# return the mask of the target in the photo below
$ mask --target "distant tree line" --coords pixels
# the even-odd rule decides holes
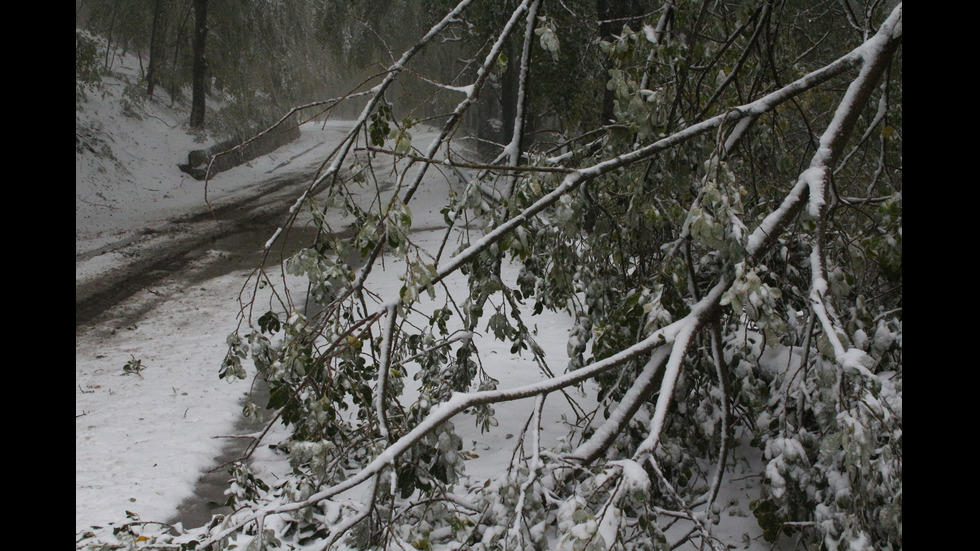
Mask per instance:
[[[100,36],[106,41],[98,55],[100,71],[112,71],[118,53],[132,53],[139,59],[144,96],[176,103],[192,99],[191,126],[200,127],[207,118],[207,128],[225,137],[279,116],[293,107],[367,91],[378,82],[393,58],[453,6],[446,0],[269,2],[250,0],[76,0],[76,27]],[[536,77],[528,80],[525,136],[540,142],[568,129],[585,128],[613,119],[613,92],[604,85],[610,61],[599,49],[600,40],[609,40],[631,24],[636,31],[650,7],[638,0],[568,0],[556,5],[543,4],[540,15],[547,25],[534,30],[537,37],[553,36],[553,45],[562,45],[549,56],[532,56],[529,69]],[[454,95],[430,82],[461,83],[473,78],[481,57],[516,3],[508,0],[476,5],[449,26],[437,45],[419,53],[414,64],[417,69],[404,75],[386,91],[386,103],[396,106],[395,119],[425,120],[452,107]],[[463,127],[486,143],[500,143],[518,110],[521,37],[508,37],[493,73],[474,108],[467,111]],[[351,100],[336,103],[335,116],[354,119],[363,103]]]

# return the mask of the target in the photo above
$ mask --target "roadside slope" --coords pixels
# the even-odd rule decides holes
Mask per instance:
[[[162,94],[153,99],[136,100],[133,89],[139,82],[139,62],[134,56],[116,56],[110,74],[104,76],[100,88],[87,90],[84,101],[76,102],[76,150],[75,221],[76,287],[102,278],[112,270],[131,265],[130,272],[146,264],[138,258],[148,250],[171,247],[175,241],[220,235],[221,210],[232,205],[262,207],[261,197],[294,184],[305,185],[304,178],[315,170],[328,145],[343,135],[350,124],[343,121],[303,125],[299,139],[267,155],[215,176],[206,184],[180,171],[177,163],[186,162],[188,152],[215,141],[197,136],[186,124],[190,106],[174,103]],[[282,197],[266,199],[270,205]]]

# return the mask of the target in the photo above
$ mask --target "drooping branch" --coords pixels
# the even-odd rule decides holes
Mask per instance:
[[[569,458],[577,460],[586,465],[593,463],[614,441],[652,394],[655,388],[656,375],[666,363],[670,355],[670,351],[666,346],[656,350],[646,363],[634,382],[611,415],[593,434],[590,438],[569,454]]]
[[[516,113],[510,142],[505,146],[500,158],[506,156],[508,164],[515,166],[520,162],[527,105],[528,79],[530,68],[531,47],[533,39],[537,13],[541,0],[535,0],[528,10],[527,20],[520,64],[517,100],[515,109]],[[511,197],[518,178],[513,173],[508,179],[506,197]]]
[[[437,153],[448,140],[452,132],[462,119],[463,114],[478,100],[480,93],[494,66],[507,39],[519,20],[530,7],[530,0],[524,0],[512,13],[510,17],[497,37],[483,63],[479,68],[474,83],[467,88],[467,97],[459,103],[444,125],[440,133],[430,144],[425,155],[425,160],[420,162],[413,181],[409,186],[403,198],[405,205],[409,203],[421,183],[428,168],[431,163],[430,159],[435,159]],[[538,5],[538,0],[533,3]]]
[[[716,304],[720,299],[720,293],[710,293],[703,301],[692,308],[692,314],[675,323],[655,332],[641,342],[607,358],[561,376],[510,389],[453,394],[450,399],[433,407],[428,416],[410,431],[390,445],[373,460],[350,478],[321,491],[304,500],[284,505],[268,507],[248,515],[211,537],[205,545],[223,538],[262,516],[295,511],[333,497],[359,485],[368,480],[392,463],[425,436],[464,410],[477,406],[512,401],[550,393],[576,385],[621,365],[657,348],[672,345],[679,332],[692,323],[692,319],[706,315],[705,311],[712,303]]]
[[[769,215],[749,237],[746,252],[749,257],[761,256],[774,238],[802,209],[808,197],[812,210],[815,203],[821,209],[824,202],[812,199],[816,192],[825,193],[820,183],[813,180],[814,174],[824,174],[840,154],[860,111],[869,100],[870,94],[888,61],[889,55],[898,46],[893,33],[901,24],[901,5],[899,5],[877,35],[857,49],[863,63],[860,73],[848,89],[835,116],[821,140],[821,147],[811,162],[811,167],[800,176],[797,184],[778,209]],[[681,347],[676,344],[666,365],[664,377],[648,437],[637,449],[636,457],[653,452],[657,446],[680,367],[686,351],[686,344],[707,320],[706,316],[693,318],[679,333],[677,340]],[[721,280],[706,298],[719,295],[730,286],[730,281]],[[843,353],[839,351],[839,359],[843,361]],[[830,325],[828,333],[835,328]],[[816,284],[814,290],[821,291]]]
[[[829,181],[836,163],[842,154],[847,140],[891,59],[891,55],[900,43],[901,31],[901,5],[899,5],[878,33],[898,34],[895,39],[870,43],[863,53],[863,63],[859,76],[850,84],[827,129],[820,139],[820,146],[809,167],[800,177],[800,182],[807,184],[810,196],[809,212],[818,222],[818,234],[813,240],[813,249],[811,255],[811,284],[809,296],[812,308],[833,348],[837,362],[844,367],[862,368],[857,360],[860,355],[845,350],[839,335],[843,330],[829,299],[830,290],[823,251],[824,243],[824,231],[829,203],[834,199]]]
[[[827,185],[817,177],[820,169],[832,166],[856,120],[857,113],[867,101],[880,73],[874,68],[883,63],[900,40],[901,10],[900,5],[876,36],[860,47],[822,68],[756,101],[698,123],[651,144],[568,174],[558,187],[469,246],[439,268],[430,285],[443,280],[490,246],[588,181],[617,169],[645,160],[726,123],[768,112],[793,97],[860,64],[860,74],[849,89],[811,165],[792,188],[778,208],[769,214],[748,238],[746,252],[750,258],[758,258],[768,253],[777,237],[808,203],[818,216],[823,212]],[[433,408],[428,416],[404,436],[393,442],[373,460],[348,479],[294,503],[267,507],[238,519],[211,538],[213,543],[253,521],[270,515],[298,510],[331,498],[374,477],[428,434],[465,409],[547,394],[580,383],[652,352],[657,361],[647,363],[648,376],[656,372],[665,350],[671,350],[664,364],[664,377],[647,437],[639,446],[634,458],[651,460],[665,423],[668,407],[692,338],[709,322],[733,280],[730,275],[723,275],[702,299],[693,305],[689,314],[628,348],[570,373],[532,384],[510,389],[457,394]],[[392,312],[401,302],[400,298],[382,304],[381,311]],[[626,408],[607,431],[611,432],[630,415]],[[642,387],[636,387],[637,396],[647,393]],[[427,156],[434,157],[437,146]]]
[[[458,17],[473,0],[462,0],[438,22],[394,63],[388,69],[382,82],[372,88],[370,98],[358,118],[345,137],[328,158],[333,158],[333,162],[313,180],[306,190],[296,201],[290,210],[290,217],[286,224],[292,224],[295,220],[300,208],[306,201],[308,197],[312,196],[327,179],[337,175],[343,163],[356,142],[357,135],[362,131],[371,115],[383,99],[386,90],[391,86],[410,60],[417,54],[446,27]]]
[[[540,450],[541,444],[540,440],[541,420],[546,394],[539,394],[536,399],[534,409],[530,423],[532,455],[529,466],[527,480],[520,486],[518,501],[515,508],[514,522],[509,531],[509,536],[527,545],[525,541],[527,529],[523,529],[523,511],[528,492],[536,482],[540,470],[543,465],[540,458]]]
[[[389,443],[390,435],[385,400],[388,390],[388,380],[390,368],[395,325],[397,321],[397,315],[395,306],[389,306],[386,310],[386,318],[384,322],[382,331],[381,356],[378,366],[378,380],[375,398],[376,402],[375,407],[382,438],[385,443]]]

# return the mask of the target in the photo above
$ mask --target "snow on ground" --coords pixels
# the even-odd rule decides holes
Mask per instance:
[[[167,283],[140,291],[130,302],[150,304],[135,322],[119,325],[124,313],[109,315],[76,334],[76,531],[125,519],[128,510],[146,521],[171,522],[183,501],[192,498],[199,475],[211,467],[241,418],[241,399],[249,389],[249,381],[228,382],[218,379],[218,367],[227,350],[224,339],[236,326],[239,294],[249,272],[235,271],[185,284]],[[207,211],[203,184],[176,169],[190,149],[201,147],[185,127],[186,111],[147,101],[140,120],[123,114],[119,102],[126,81],[109,78],[105,96],[93,92],[76,117],[76,124],[96,150],[113,152],[115,160],[86,151],[76,154],[76,285],[97,280],[108,271],[124,264],[136,253],[174,236],[168,230],[177,216]],[[218,175],[208,184],[208,200],[215,205],[255,193],[258,185],[272,175],[304,171],[320,162],[350,124],[343,122],[304,125],[300,139],[263,158]],[[532,410],[533,399],[496,406],[499,428],[482,435],[470,416],[453,419],[468,454],[466,483],[480,484],[509,463],[520,432]],[[413,241],[429,251],[437,250],[443,233],[430,230],[445,227],[439,210],[448,192],[448,181],[434,171],[411,205],[415,227],[427,229],[413,234]],[[528,355],[510,354],[509,346],[483,334],[478,342],[488,372],[505,388],[540,380],[543,376]],[[567,362],[565,346],[570,319],[547,313],[529,320],[542,330],[537,337],[554,372],[562,372]],[[754,484],[751,477],[728,488],[735,501],[723,525],[734,542],[744,533],[759,536],[746,504]],[[542,443],[549,447],[567,432],[560,415],[574,416],[563,397],[549,396]],[[375,271],[373,287],[383,297],[397,296],[403,266],[395,258],[386,258],[384,272]],[[258,474],[275,476],[283,466],[267,449],[257,455]],[[193,262],[188,270],[205,272],[223,253],[213,249]],[[135,75],[136,64],[124,58],[114,68],[124,75]],[[446,281],[453,291],[465,290],[465,280],[457,276]],[[418,134],[414,144],[426,145],[431,136]],[[364,189],[365,200],[374,191]]]
[[[119,319],[130,319],[124,311],[112,312],[98,323],[76,332],[76,530],[125,518],[128,510],[147,520],[166,521],[173,518],[181,501],[191,497],[199,474],[215,466],[213,460],[240,417],[241,398],[248,389],[248,382],[228,383],[217,378],[218,367],[227,350],[224,339],[235,328],[239,292],[247,273],[230,273],[189,286],[167,284],[142,290],[122,310],[144,303],[152,308],[134,323],[120,326]],[[123,114],[119,97],[136,70],[133,58],[119,58],[114,68],[122,78],[105,78],[105,93],[88,92],[88,100],[76,114],[76,129],[96,151],[113,154],[98,156],[88,149],[76,155],[76,285],[91,282],[124,265],[143,251],[174,239],[171,218],[208,211],[203,183],[177,170],[189,150],[202,147],[186,129],[186,110],[168,108],[165,103],[145,102],[139,119]],[[323,144],[338,140],[350,123],[332,123],[304,128],[300,139],[279,151],[218,175],[208,184],[207,199],[214,206],[256,193],[257,185],[271,176],[307,170],[320,159]],[[221,251],[209,251],[190,266],[189,271],[204,271],[221,259]],[[123,369],[139,361],[138,368]]]
[[[180,503],[192,495],[199,473],[215,466],[213,460],[240,418],[241,400],[250,383],[218,380],[217,369],[227,350],[224,339],[237,326],[238,294],[249,272],[228,273],[187,287],[166,284],[142,291],[129,302],[145,301],[153,307],[131,326],[115,326],[122,313],[76,333],[76,530],[124,519],[128,510],[145,520],[166,521],[173,518]],[[186,129],[181,113],[154,102],[145,103],[141,120],[123,114],[117,99],[126,82],[107,78],[105,97],[93,92],[77,116],[77,127],[89,129],[92,143],[105,144],[116,160],[85,152],[76,155],[76,284],[92,281],[128,261],[128,257],[171,237],[166,230],[173,218],[207,210],[202,183],[176,169],[190,149],[202,147]],[[304,125],[300,139],[267,156],[216,176],[208,185],[208,200],[215,206],[250,194],[263,179],[289,171],[300,172],[316,165],[349,127],[348,122]],[[470,451],[472,476],[485,478],[496,472],[499,461],[510,462],[514,433],[503,429],[481,435],[471,418],[457,420],[457,429]],[[413,241],[432,252],[438,249],[445,224],[439,211],[448,193],[446,180],[435,170],[411,203],[415,227],[430,229],[413,235]],[[509,353],[509,346],[484,338],[480,349],[496,361],[487,365],[490,374],[508,386],[523,384],[543,377],[532,360]],[[569,321],[553,314],[535,320],[550,331],[541,343],[549,352],[549,360],[560,371],[566,363],[563,327]],[[384,296],[397,296],[403,265],[390,257],[373,288]],[[521,428],[531,411],[532,399],[497,409],[500,426]],[[189,269],[202,271],[221,258],[221,251],[211,251],[195,261]],[[564,434],[559,407],[552,408],[556,415],[546,433],[554,438]],[[466,288],[461,277],[446,282],[457,290]],[[124,73],[136,70],[123,61],[115,69]],[[419,133],[415,144],[427,143],[433,136]]]
[[[102,335],[94,331],[76,336],[76,530],[124,518],[126,510],[136,512],[145,520],[167,521],[175,515],[179,502],[191,495],[200,472],[213,467],[212,458],[219,453],[222,442],[213,438],[230,433],[240,413],[239,399],[248,388],[245,382],[230,384],[217,379],[216,370],[227,350],[222,341],[234,324],[234,288],[242,278],[230,275],[184,291],[149,314],[136,325]],[[134,358],[141,362],[139,374],[125,374],[124,365]]]

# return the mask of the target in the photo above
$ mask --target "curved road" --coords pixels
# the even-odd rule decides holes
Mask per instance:
[[[297,187],[308,185],[312,174],[291,174],[266,181],[256,187],[256,193],[216,207],[212,213],[207,211],[174,219],[160,232],[150,231],[119,241],[96,250],[76,255],[76,262],[90,259],[106,253],[117,252],[130,256],[130,260],[93,280],[75,284],[76,330],[96,320],[99,316],[128,299],[141,290],[150,288],[168,279],[177,279],[186,283],[205,280],[233,271],[255,267],[261,260],[261,246],[287,218],[288,210],[298,196]],[[284,246],[286,255],[311,242],[314,236],[313,231],[302,228],[295,228],[285,235],[286,239],[276,247],[277,251]],[[225,253],[221,262],[210,263],[206,271],[185,271],[191,262],[205,254],[209,250],[219,250]],[[132,323],[153,306],[144,304],[127,310],[125,323]]]

